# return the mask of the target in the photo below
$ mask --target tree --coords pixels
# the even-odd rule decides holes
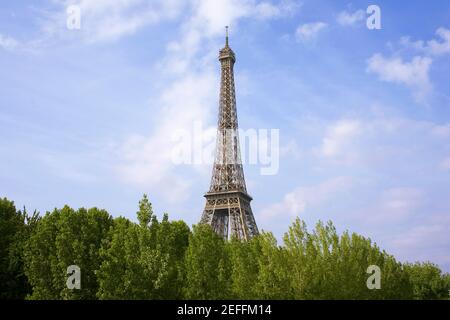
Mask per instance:
[[[313,232],[309,233],[304,222],[297,218],[284,237],[284,241],[287,252],[284,262],[288,267],[290,278],[290,287],[293,292],[293,298],[298,299],[409,299],[412,295],[411,287],[407,275],[403,270],[400,263],[380,249],[368,239],[354,233],[345,232],[339,237],[331,221],[326,224],[319,222]],[[381,289],[371,289],[367,288],[366,282],[369,276],[366,271],[371,264],[379,267],[381,271]]]
[[[29,293],[31,289],[27,279],[24,273],[23,252],[23,248],[26,241],[29,237],[32,230],[39,219],[36,210],[30,217],[25,208],[21,211],[17,211],[13,202],[5,198],[0,200],[0,292],[0,299],[23,299]]]
[[[188,240],[190,231],[187,225],[181,221],[170,222],[166,213],[160,223],[149,209],[148,201],[145,197],[139,204],[140,209],[138,213],[139,225],[133,223],[123,218],[114,219],[114,226],[110,232],[110,241],[105,241],[101,251],[102,263],[98,275],[100,286],[97,296],[101,299],[178,299],[182,298],[184,275],[183,269],[185,252],[188,245]]]
[[[142,227],[147,227],[154,216],[152,206],[148,199],[147,195],[145,193],[142,198],[139,202],[139,211],[137,212],[137,216],[139,223]]]
[[[285,248],[279,247],[275,238],[272,233],[263,233],[254,240],[259,241],[260,251],[258,265],[259,272],[255,290],[258,294],[260,299],[292,299],[292,289],[290,283],[289,271],[290,266],[286,262],[287,253]]]
[[[59,294],[62,286],[55,281],[53,275],[59,273],[55,270],[57,265],[56,242],[56,237],[58,230],[58,221],[61,213],[56,209],[51,213],[47,212],[45,216],[41,219],[36,228],[25,245],[24,256],[25,260],[25,273],[33,289],[29,299],[42,299],[51,300],[60,298]]]
[[[450,275],[446,274],[442,274],[442,272],[438,266],[430,262],[425,262],[423,263],[417,262],[413,264],[406,264],[405,269],[408,274],[413,287],[414,299],[427,300],[448,299],[450,287]]]
[[[26,274],[33,287],[33,291],[30,297],[32,299],[94,299],[98,290],[98,285],[96,273],[100,266],[100,260],[99,251],[102,243],[107,237],[108,232],[112,224],[112,218],[106,211],[93,208],[87,210],[83,208],[76,211],[66,205],[62,210],[55,209],[52,213],[47,212],[45,216],[38,224],[29,240],[25,249],[25,256]],[[69,289],[66,284],[68,276],[67,272],[68,266],[77,265],[81,271],[81,289]]]
[[[169,222],[167,213],[165,214],[162,221],[159,225],[157,237],[157,246],[156,248],[161,257],[165,257],[164,263],[160,267],[165,269],[165,276],[159,279],[156,286],[156,298],[161,299],[180,299],[183,297],[184,275],[184,260],[189,241],[190,230],[184,221],[175,221]]]
[[[185,264],[186,279],[185,288],[185,298],[190,299],[201,299],[206,300],[225,299],[230,297],[230,265],[228,253],[226,249],[225,241],[214,232],[209,225],[201,224],[193,227],[193,231],[189,238],[189,245],[187,249]]]
[[[231,283],[232,299],[258,299],[259,295],[256,286],[258,280],[259,268],[259,260],[261,253],[261,248],[259,239],[255,237],[248,241],[240,241],[236,239],[232,239],[230,243],[228,244],[229,248],[231,263]]]
[[[140,251],[136,225],[125,218],[120,217],[113,220],[113,226],[110,230],[108,240],[104,241],[103,246],[100,251],[100,255],[102,259],[102,263],[97,274],[99,283],[99,290],[96,296],[101,299],[135,299],[140,297],[137,289],[140,288],[141,276],[139,265],[139,261]]]

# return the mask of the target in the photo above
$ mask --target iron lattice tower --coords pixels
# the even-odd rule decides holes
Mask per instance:
[[[245,182],[243,168],[240,155],[238,127],[233,67],[236,60],[235,55],[228,43],[228,26],[225,47],[219,51],[219,60],[221,64],[221,80],[218,125],[216,144],[216,151],[209,191],[205,194],[206,204],[200,223],[205,223],[211,225],[215,232],[226,239],[233,237],[246,241],[259,232],[250,205],[252,198],[248,195]]]

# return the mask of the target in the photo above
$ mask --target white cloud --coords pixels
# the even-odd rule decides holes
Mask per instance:
[[[261,215],[260,215],[263,220],[269,220],[275,217],[278,218],[283,215],[287,215],[291,217],[299,216],[307,211],[311,212],[315,208],[322,205],[326,205],[329,201],[345,192],[348,192],[354,185],[354,180],[349,177],[342,176],[333,178],[313,186],[305,187],[299,187],[286,194],[281,202],[271,205],[262,211]]]
[[[328,26],[326,23],[322,22],[317,22],[313,23],[309,23],[298,26],[298,27],[295,34],[298,41],[307,41],[313,39],[317,36],[319,32],[326,28]]]
[[[175,82],[163,91],[157,102],[161,111],[154,116],[158,119],[156,128],[150,136],[134,135],[128,138],[120,147],[118,151],[122,158],[122,164],[116,168],[120,176],[123,180],[131,184],[155,189],[169,195],[174,200],[183,201],[183,196],[188,196],[187,189],[191,183],[187,176],[177,175],[174,171],[175,165],[172,161],[172,151],[177,146],[173,136],[179,129],[190,133],[195,120],[204,123],[209,123],[210,110],[216,99],[216,80],[214,74],[208,73],[195,75],[189,75]]]
[[[449,218],[444,216],[440,222],[434,221],[437,216],[433,216],[429,221],[424,221],[424,225],[415,226],[406,232],[394,237],[392,244],[396,246],[399,250],[404,249],[415,250],[413,249],[427,248],[431,245],[435,247],[442,246],[446,246],[450,243],[450,239],[448,231],[450,226]],[[426,260],[426,259],[420,258]]]
[[[446,158],[440,162],[439,166],[442,170],[447,171],[449,171],[450,169],[450,157],[448,157]]]
[[[425,47],[425,44],[423,40],[412,41],[410,36],[404,36],[400,38],[400,43],[403,47],[410,48],[417,50],[424,51]]]
[[[352,13],[345,11],[340,12],[337,18],[337,21],[340,25],[345,26],[352,26],[361,21],[365,19],[365,12],[362,10],[358,10]]]
[[[377,204],[375,204],[365,212],[364,219],[366,223],[380,222],[384,224],[389,223],[403,221],[412,215],[423,205],[425,198],[423,191],[417,188],[409,187],[395,187],[397,188],[392,188],[382,191]]]
[[[298,145],[303,151],[303,157],[317,163],[317,168],[332,166],[350,166],[354,169],[361,168],[365,170],[383,168],[387,166],[401,170],[413,166],[420,166],[420,170],[433,170],[446,168],[442,161],[448,157],[448,145],[450,145],[450,124],[441,124],[425,121],[419,121],[406,118],[390,117],[382,113],[377,115],[371,115],[371,119],[357,118],[346,118],[324,123],[316,123],[312,129],[315,133],[309,138],[316,143],[307,150],[304,145]],[[423,159],[422,155],[427,155],[427,161],[410,161],[411,157],[418,160]],[[300,124],[303,128],[309,124]],[[307,139],[303,135],[301,139]]]
[[[434,136],[445,139],[450,139],[450,123],[446,124],[436,125],[433,127],[432,133]]]
[[[436,30],[436,34],[440,39],[433,39],[426,42],[422,40],[412,41],[410,37],[401,37],[400,44],[406,47],[421,51],[429,55],[436,56],[442,55],[450,53],[450,30],[442,27]]]
[[[444,270],[448,270],[450,263],[450,257],[447,253],[449,249],[450,235],[448,231],[450,227],[450,221],[448,212],[440,214],[432,214],[428,213],[425,217],[418,221],[416,225],[406,229],[404,232],[394,233],[394,235],[387,238],[387,242],[390,248],[388,250],[400,260],[412,262],[419,261],[432,261],[440,265]]]
[[[412,209],[416,208],[418,203],[420,202],[421,194],[420,190],[413,188],[392,188],[385,191],[382,196],[382,200],[383,206],[387,209],[397,211],[409,211]]]
[[[296,159],[301,159],[303,152],[300,148],[296,141],[293,139],[291,139],[281,146],[280,147],[280,156],[283,157],[288,157]]]
[[[418,101],[422,101],[426,96],[433,89],[429,77],[429,73],[432,62],[432,59],[428,57],[415,56],[410,62],[405,62],[399,57],[386,58],[382,55],[377,53],[372,56],[368,61],[368,65],[367,70],[368,72],[377,74],[382,81],[406,85],[414,90],[413,95]]]
[[[430,69],[433,62],[432,58],[450,53],[450,29],[442,27],[435,32],[439,39],[434,39],[427,41],[422,40],[412,41],[409,36],[405,36],[400,39],[400,44],[405,48],[420,52],[421,56],[416,56],[409,62],[404,62],[401,57],[396,57],[386,58],[378,53],[373,55],[368,61],[368,71],[379,75],[380,79],[384,81],[402,84],[409,86],[414,92],[413,94],[418,102],[423,102],[428,94],[432,91],[432,85],[429,76]]]
[[[345,119],[333,124],[327,128],[326,133],[322,141],[322,143],[318,151],[320,156],[340,162],[349,163],[355,161],[358,155],[353,148],[355,141],[362,131],[361,123],[357,120]]]
[[[185,5],[185,1],[175,0],[154,0],[150,1],[140,0],[123,0],[119,1],[103,0],[52,0],[52,3],[60,8],[55,12],[49,12],[43,21],[41,26],[45,39],[62,39],[74,37],[81,37],[85,42],[90,43],[109,41],[114,41],[124,36],[133,34],[143,27],[178,17],[181,13]],[[81,29],[75,31],[67,30],[65,26],[68,16],[66,10],[70,5],[75,5],[79,6],[81,15]]]
[[[251,6],[248,1],[243,1],[233,0],[227,1],[223,0],[213,1],[206,1],[194,1],[193,3],[194,13],[188,23],[189,28],[190,27],[196,28],[203,36],[208,37],[215,36],[219,34],[224,35],[224,26],[229,25],[233,25],[233,22],[241,18],[251,16],[253,7]]]
[[[13,50],[19,46],[19,42],[15,39],[11,37],[0,34],[0,48],[2,48],[6,50]]]
[[[93,168],[93,163],[95,163],[95,154],[90,153],[82,154],[70,154],[59,152],[46,151],[45,153],[36,153],[36,159],[43,164],[50,174],[62,179],[84,184],[91,184],[99,181],[98,180],[95,170],[99,168]]]
[[[256,5],[255,11],[257,16],[264,19],[269,18],[274,18],[281,17],[295,13],[302,5],[302,3],[298,1],[285,0],[280,2],[279,4],[275,5],[269,2],[262,2]]]
[[[428,48],[431,53],[435,55],[439,55],[446,54],[450,53],[450,29],[440,28],[436,31],[436,34],[440,37],[442,41],[434,40],[429,41],[428,44]]]

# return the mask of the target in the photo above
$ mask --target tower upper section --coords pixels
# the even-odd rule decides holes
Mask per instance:
[[[235,55],[233,51],[229,46],[228,25],[226,28],[226,40],[225,47],[220,50],[219,53],[219,59],[222,63],[223,60],[231,60],[233,64],[234,64],[236,60]]]
[[[246,193],[246,188],[240,152],[235,90],[234,73],[235,54],[229,46],[228,39],[228,26],[227,28],[226,40],[225,47],[219,51],[219,59],[221,63],[221,75],[220,94],[217,137],[216,142],[216,152],[211,183],[209,192],[219,192],[238,191]]]

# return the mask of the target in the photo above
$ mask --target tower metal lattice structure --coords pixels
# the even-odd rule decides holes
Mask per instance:
[[[225,47],[219,51],[219,60],[221,64],[221,80],[218,125],[216,143],[216,152],[209,192],[205,193],[206,203],[200,222],[211,225],[215,232],[226,239],[234,237],[246,241],[259,232],[250,205],[252,198],[248,195],[245,182],[243,168],[240,155],[238,127],[233,67],[236,60],[234,52],[229,46],[228,35],[228,26],[227,29]]]

